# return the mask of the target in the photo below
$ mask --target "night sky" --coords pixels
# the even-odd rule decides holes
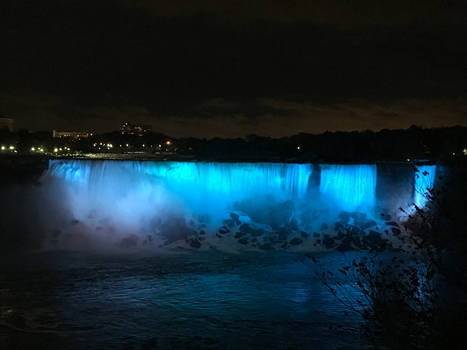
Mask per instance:
[[[196,1],[114,0],[0,0],[0,113],[14,118],[17,128],[109,131],[117,129],[122,120],[152,124],[154,130],[174,136],[242,136],[253,133],[261,135],[281,136],[304,132],[393,128],[406,128],[413,124],[425,126],[467,125],[467,2],[446,0],[317,0]]]

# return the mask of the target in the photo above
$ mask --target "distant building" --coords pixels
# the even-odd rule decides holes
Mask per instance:
[[[127,122],[123,122],[121,126],[121,133],[124,135],[134,135],[141,136],[152,131],[152,127],[151,125],[139,124],[132,124]]]
[[[7,130],[11,132],[14,130],[14,119],[4,117],[0,117],[0,130]]]
[[[81,131],[61,131],[53,130],[53,138],[72,138],[74,139],[87,138],[93,135],[91,132]]]

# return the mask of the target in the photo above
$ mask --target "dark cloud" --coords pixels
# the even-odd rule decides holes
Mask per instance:
[[[312,1],[259,1],[242,3],[237,1],[149,1],[100,0],[45,1],[3,0],[0,6],[0,38],[2,45],[0,65],[2,79],[0,112],[14,116],[20,124],[44,128],[71,126],[79,128],[113,129],[121,119],[142,120],[177,131],[183,121],[197,133],[204,128],[214,135],[255,133],[276,135],[301,128],[283,126],[291,123],[305,129],[374,128],[418,123],[428,125],[466,123],[465,114],[446,112],[444,118],[435,123],[432,116],[423,119],[406,110],[407,121],[395,118],[390,106],[403,105],[403,101],[416,101],[417,109],[438,103],[449,110],[464,110],[467,91],[467,48],[464,43],[467,32],[462,13],[467,4],[459,1]],[[318,123],[312,115],[303,116],[310,106],[336,112]],[[349,109],[342,115],[338,106],[353,106],[358,99],[367,109]],[[363,117],[381,105],[387,107],[372,119]],[[186,126],[182,133],[191,132]]]

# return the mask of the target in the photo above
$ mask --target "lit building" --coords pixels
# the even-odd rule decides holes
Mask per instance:
[[[151,125],[139,124],[132,124],[127,122],[123,122],[121,126],[121,133],[125,135],[134,135],[141,136],[152,131],[152,127]]]
[[[2,117],[0,117],[0,130],[7,130],[11,132],[14,130],[14,120],[10,118]]]
[[[93,135],[91,132],[79,131],[59,131],[53,130],[53,137],[56,138],[72,138],[74,139],[87,138]]]

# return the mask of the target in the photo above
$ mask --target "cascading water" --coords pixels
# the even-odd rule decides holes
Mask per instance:
[[[302,238],[318,231],[322,233],[332,233],[337,221],[349,225],[359,224],[366,229],[382,218],[375,208],[382,209],[380,199],[376,202],[377,165],[334,165],[324,164],[317,167],[310,164],[174,162],[106,161],[74,160],[51,160],[42,181],[52,188],[61,207],[70,217],[69,222],[79,223],[79,232],[85,230],[94,236],[102,237],[106,234],[118,235],[157,236],[172,232],[176,237],[163,238],[166,241],[187,240],[193,232],[204,232],[205,236],[215,237],[227,232],[240,241],[247,235],[251,239],[248,244],[262,240],[268,235],[277,237],[278,243],[283,235],[289,237],[292,232]],[[434,167],[419,167],[415,182],[415,202],[420,208],[426,204],[426,198],[423,193],[434,184]]]
[[[377,178],[376,165],[321,165],[320,193],[328,200],[332,200],[341,209],[349,211],[353,211],[363,209],[372,209],[375,203],[376,195],[376,186]]]
[[[417,207],[422,208],[426,205],[429,199],[430,191],[434,188],[436,172],[436,165],[424,165],[422,166],[417,166],[417,170],[415,174],[414,185],[414,203]]]

